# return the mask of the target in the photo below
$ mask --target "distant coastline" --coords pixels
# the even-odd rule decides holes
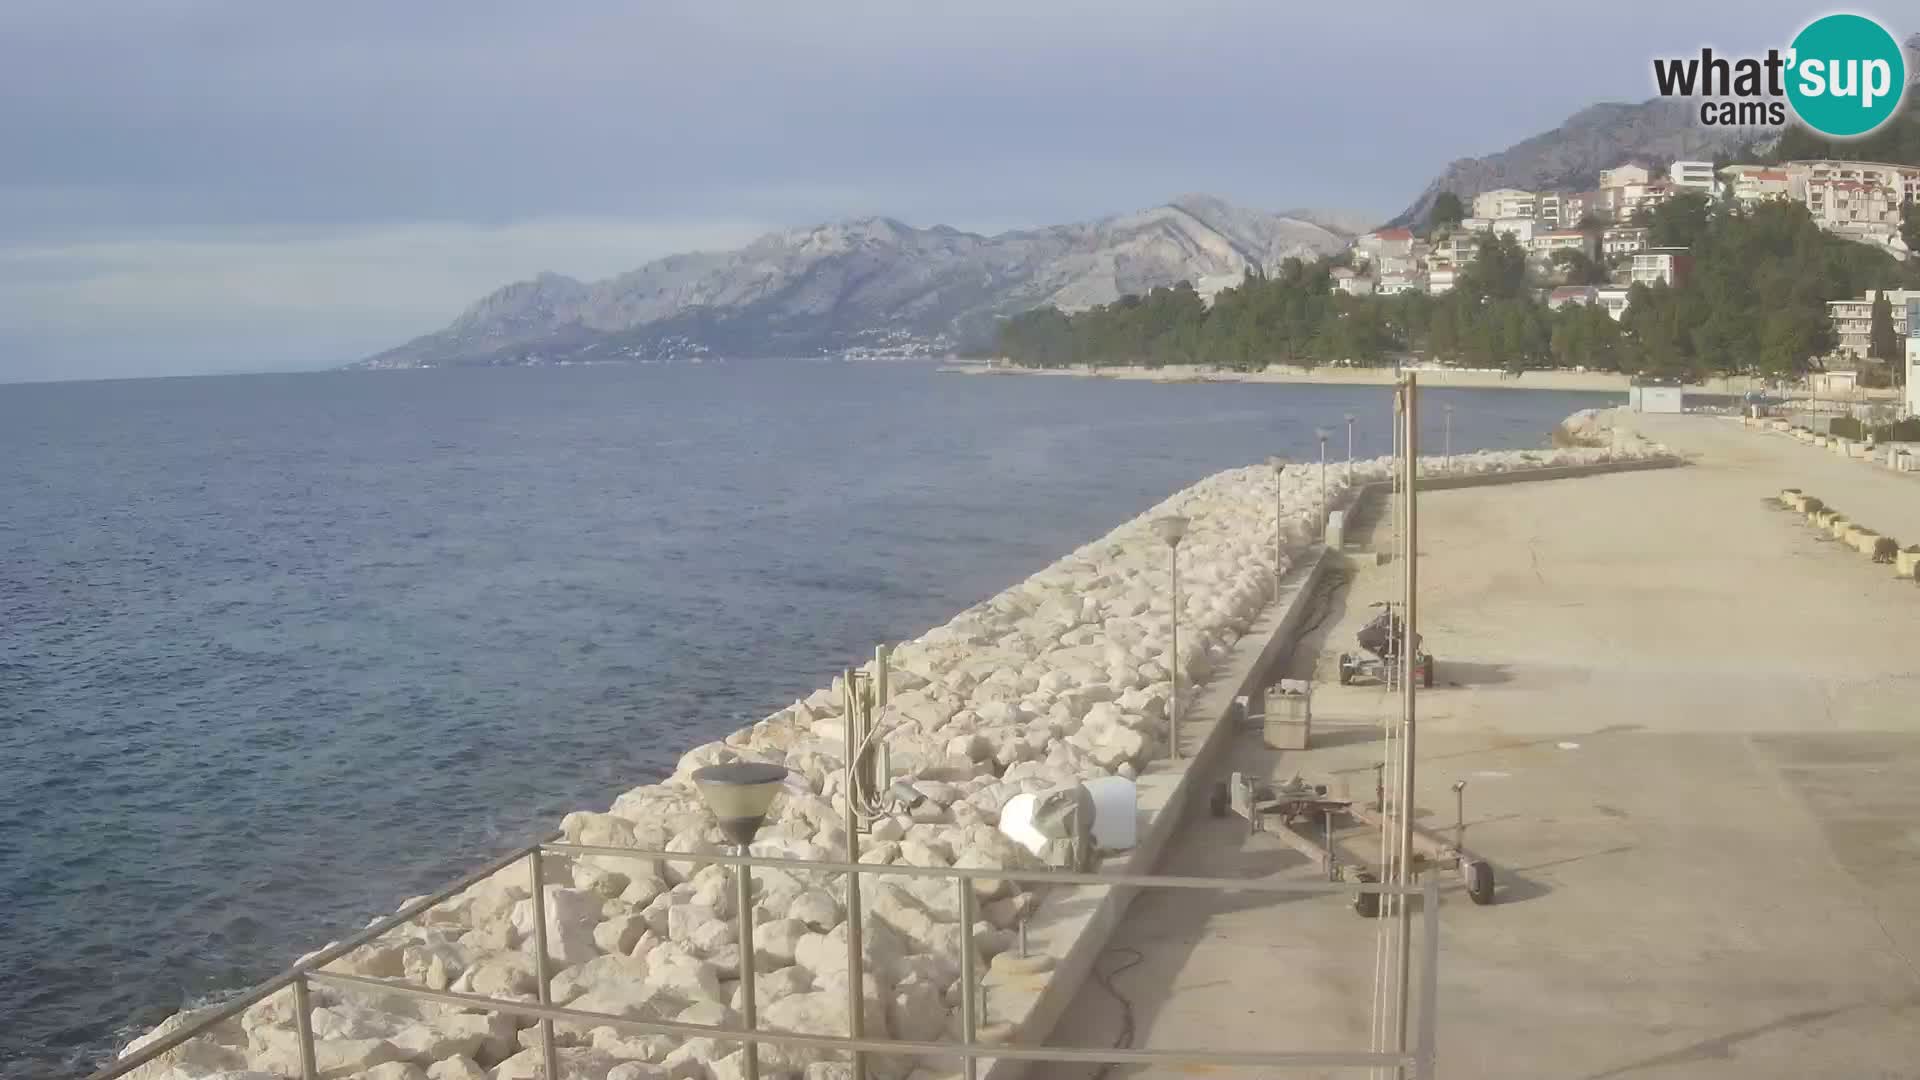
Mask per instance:
[[[1170,365],[1161,367],[1115,366],[1092,369],[991,367],[983,363],[948,362],[937,370],[953,374],[1100,378],[1167,383],[1259,383],[1346,386],[1389,386],[1395,383],[1399,370],[1413,371],[1424,386],[1478,389],[1627,393],[1631,376],[1617,372],[1587,372],[1556,370],[1529,370],[1517,378],[1497,369],[1356,367],[1352,368],[1274,365],[1260,371],[1241,372],[1202,365]],[[1690,391],[1713,395],[1740,395],[1767,388],[1766,379],[1742,376],[1716,376],[1687,386]],[[1867,392],[1866,397],[1880,396],[1875,392]]]
[[[990,367],[984,364],[949,363],[939,368],[942,372],[977,375],[1054,376],[1115,379],[1169,383],[1264,383],[1351,386],[1393,385],[1398,374],[1394,368],[1309,368],[1275,365],[1260,371],[1221,370],[1205,365],[1171,365],[1160,367],[1118,366],[1089,369]],[[1496,369],[1433,368],[1415,370],[1424,385],[1480,389],[1627,392],[1630,377],[1616,372],[1530,371],[1517,378]],[[1705,392],[1728,393],[1744,391],[1743,380],[1735,380],[1732,388],[1721,385],[1728,381],[1716,378],[1702,388]]]

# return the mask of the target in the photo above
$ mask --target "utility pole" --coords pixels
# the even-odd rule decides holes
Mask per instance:
[[[1416,477],[1418,454],[1418,401],[1415,375],[1410,372],[1404,377],[1405,398],[1403,460],[1405,513],[1403,530],[1403,622],[1399,653],[1403,715],[1399,789],[1396,801],[1400,827],[1397,848],[1396,883],[1404,887],[1411,884],[1416,739],[1415,722],[1415,638],[1417,619],[1417,512]],[[1397,1048],[1404,1053],[1407,1047],[1411,978],[1411,910],[1404,893],[1398,909]]]

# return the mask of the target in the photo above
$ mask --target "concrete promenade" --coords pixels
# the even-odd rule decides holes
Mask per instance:
[[[1445,878],[1440,977],[1441,1076],[1478,1078],[1905,1077],[1920,1074],[1920,655],[1920,589],[1762,501],[1783,486],[1800,486],[1902,541],[1920,540],[1920,491],[1912,479],[1708,417],[1635,417],[1644,432],[1695,458],[1692,468],[1435,493],[1422,498],[1422,634],[1439,659],[1437,687],[1421,695],[1418,806],[1428,827],[1451,828],[1454,780],[1467,780],[1468,844],[1498,868],[1497,903],[1476,908]],[[1376,928],[1339,899],[1143,897],[1130,910],[1098,965],[1126,1004],[1089,982],[1054,1033],[1057,1043],[1111,1045],[1131,1020],[1133,1046],[1329,1049],[1366,1045]],[[1315,747],[1282,754],[1243,734],[1227,766],[1281,779],[1300,773],[1362,798],[1370,794],[1380,721],[1398,702],[1376,685],[1335,686],[1333,657],[1397,584],[1397,567],[1355,564],[1352,579],[1293,657],[1293,672],[1317,677]],[[1311,878],[1308,860],[1237,819],[1193,816],[1161,872]],[[1350,849],[1372,855],[1372,839],[1355,830]]]

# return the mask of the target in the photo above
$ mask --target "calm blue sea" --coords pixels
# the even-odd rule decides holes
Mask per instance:
[[[683,750],[772,711],[885,642],[914,636],[1210,472],[1278,454],[1312,456],[1314,431],[1355,413],[1361,454],[1386,452],[1388,390],[945,376],[922,366],[793,361],[715,366],[345,373],[0,386],[0,1074],[50,1075],[90,1063],[133,1028],[268,975],[300,953],[558,821],[668,770]],[[1454,448],[1539,446],[1556,420],[1604,395],[1441,390],[1430,399],[1454,404]]]

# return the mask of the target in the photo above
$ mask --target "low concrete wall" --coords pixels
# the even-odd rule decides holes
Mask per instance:
[[[1283,578],[1277,598],[1261,621],[1269,626],[1266,640],[1257,652],[1242,650],[1228,670],[1197,695],[1182,726],[1182,748],[1189,754],[1178,768],[1147,772],[1138,780],[1138,813],[1142,821],[1134,849],[1105,859],[1098,869],[1112,873],[1149,874],[1155,870],[1201,796],[1198,787],[1210,777],[1234,738],[1234,699],[1263,689],[1268,672],[1292,647],[1321,580],[1341,556],[1324,548]],[[988,1023],[1009,1025],[1013,1043],[1043,1044],[1074,1001],[1138,890],[1086,886],[1049,892],[1029,928],[1030,949],[1053,960],[1051,969],[1021,984],[989,986],[984,1012]],[[1050,1064],[1030,1073],[1030,1061],[995,1059],[983,1063],[981,1074],[991,1080],[1055,1075]]]
[[[1422,491],[1445,490],[1573,478],[1678,467],[1686,464],[1685,458],[1673,457],[1626,460],[1588,465],[1567,466],[1459,476],[1432,475],[1420,477],[1418,489]]]

